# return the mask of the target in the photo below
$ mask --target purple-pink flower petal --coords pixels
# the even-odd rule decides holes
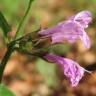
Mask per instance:
[[[77,23],[69,21],[67,23],[66,21],[63,25],[63,22],[60,26],[59,31],[58,29],[59,32],[52,34],[52,41],[53,45],[55,43],[63,42],[64,40],[70,42],[70,43],[74,43],[79,37],[79,36],[83,35],[82,32],[81,28],[79,27]]]
[[[78,85],[79,82],[83,76],[85,71],[87,72],[89,71],[87,71],[77,63],[74,61],[70,59],[61,57],[56,55],[50,54],[46,54],[44,57],[47,61],[59,64],[63,67],[64,73],[64,75],[68,78],[70,82],[73,87]]]
[[[80,36],[81,39],[84,44],[84,45],[88,50],[90,48],[91,44],[90,40],[88,36],[84,30],[83,32],[83,36]]]
[[[92,21],[92,16],[90,12],[88,11],[83,11],[79,13],[74,17],[74,21],[79,22],[82,27],[87,28],[89,23]]]
[[[64,58],[64,60],[66,63],[64,65],[64,72],[65,76],[69,78],[70,81],[72,86],[77,86],[79,82],[83,76],[85,71],[83,67],[82,69],[81,65],[80,67],[79,64],[74,61],[70,59]]]

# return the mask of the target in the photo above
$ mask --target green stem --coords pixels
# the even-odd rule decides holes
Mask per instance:
[[[9,45],[7,52],[5,53],[5,57],[4,55],[2,62],[1,60],[0,69],[0,83],[1,83],[4,70],[7,63],[14,49],[13,47],[14,45],[13,43],[10,47]],[[11,43],[10,42],[10,44],[11,44]]]
[[[14,46],[16,42],[17,41],[13,41],[9,43],[7,51],[5,54],[5,55],[2,60],[0,66],[0,83],[1,83],[4,70],[7,63],[11,55],[14,50]],[[24,22],[28,15],[29,11],[31,7],[32,1],[33,1],[35,0],[30,0],[27,10],[25,13],[25,14],[18,27],[15,35],[14,39],[18,39],[16,38],[19,37],[21,35],[23,34],[20,32],[20,31],[22,27],[24,24]]]
[[[14,39],[17,39],[21,34],[22,36],[22,32],[20,32],[21,29],[24,24],[24,22],[27,17],[31,7],[32,1],[33,1],[35,0],[30,0],[29,4],[24,16],[19,25],[16,32]]]

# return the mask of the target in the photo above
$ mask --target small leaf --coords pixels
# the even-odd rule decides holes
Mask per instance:
[[[15,96],[8,88],[7,89],[5,85],[1,84],[0,87],[0,96]]]
[[[7,22],[7,21],[3,15],[1,11],[0,14],[0,27],[2,28],[5,39],[7,37],[7,33],[12,30],[11,29],[11,28]]]

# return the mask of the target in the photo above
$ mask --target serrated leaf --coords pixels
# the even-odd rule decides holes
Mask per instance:
[[[11,27],[10,26],[7,22],[7,21],[3,15],[1,11],[0,14],[0,27],[2,28],[5,39],[6,38],[9,31],[11,31]]]
[[[1,84],[0,87],[0,96],[15,96],[5,85]]]

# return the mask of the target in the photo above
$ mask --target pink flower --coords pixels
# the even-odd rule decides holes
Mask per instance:
[[[84,45],[86,48],[90,48],[90,40],[88,36],[84,30],[84,29],[88,27],[88,25],[91,21],[92,20],[91,15],[92,14],[88,11],[83,11],[79,13],[74,16],[73,16],[67,20],[62,22],[51,28],[44,30],[39,31],[38,35],[39,33],[39,35],[45,37],[43,36],[47,37],[51,37],[52,43],[52,44],[56,43],[60,43],[64,41],[68,41],[69,43],[73,43],[78,39],[80,38],[84,44]]]
[[[78,85],[79,82],[84,75],[85,70],[86,72],[90,72],[86,70],[77,63],[74,61],[70,59],[61,57],[56,55],[48,54],[44,56],[44,58],[50,62],[56,63],[61,65],[63,67],[64,71],[64,75],[68,78],[70,82],[73,87]]]

